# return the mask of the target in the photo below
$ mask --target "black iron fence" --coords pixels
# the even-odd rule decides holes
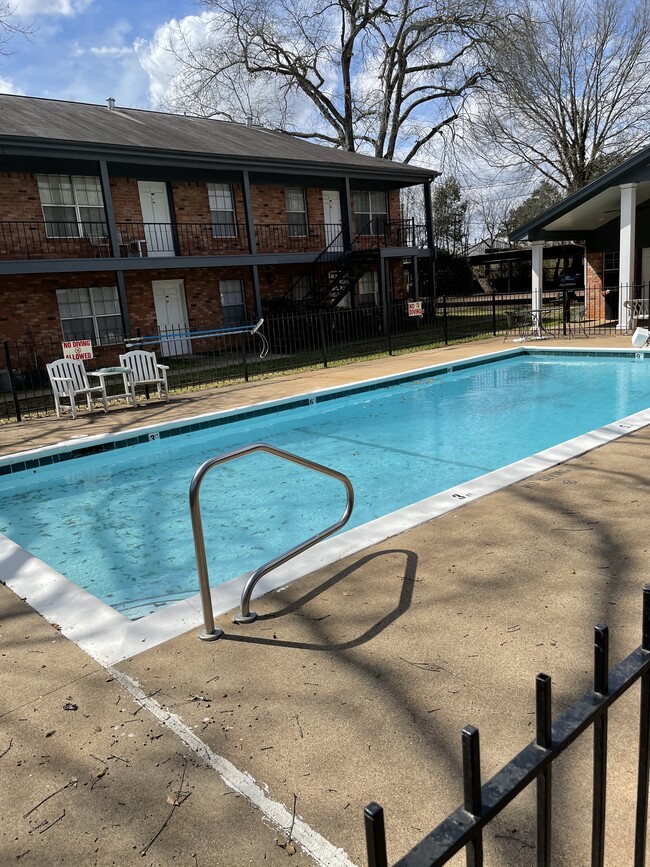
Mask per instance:
[[[608,627],[598,625],[595,629],[594,686],[553,723],[551,712],[551,677],[540,673],[536,679],[536,738],[485,784],[481,783],[479,731],[471,725],[462,730],[462,753],[464,803],[397,862],[394,867],[437,867],[446,863],[458,852],[465,848],[468,866],[479,867],[483,864],[483,830],[514,798],[533,782],[537,785],[536,820],[536,862],[539,867],[548,867],[551,863],[552,833],[552,763],[586,730],[593,728],[593,740],[591,867],[603,867],[605,860],[605,837],[608,709],[639,679],[641,688],[636,809],[633,859],[616,852],[616,863],[627,863],[642,867],[646,863],[650,736],[650,584],[643,591],[642,644],[610,672],[608,663],[609,647]],[[383,809],[374,802],[365,808],[366,841],[369,867],[388,867]]]
[[[176,255],[189,256],[209,256],[247,253],[249,249],[248,232],[245,224],[236,222],[190,223],[186,222],[164,223],[121,221],[116,223],[117,248],[112,249],[107,224],[102,221],[32,221],[0,221],[0,259],[11,260],[18,259],[107,258],[129,258]],[[328,246],[342,231],[341,224],[311,223],[257,224],[254,229],[257,248],[259,253],[304,252],[317,252]],[[417,225],[411,220],[390,221],[384,220],[369,225],[357,242],[357,249],[365,246],[386,247],[426,247],[425,227]]]
[[[396,302],[385,306],[345,307],[296,315],[269,316],[261,329],[269,345],[268,355],[260,358],[261,340],[253,334],[221,334],[217,327],[177,338],[186,326],[161,330],[146,346],[168,365],[170,390],[180,392],[256,379],[301,368],[325,366],[374,355],[390,354],[501,335],[507,340],[530,336],[569,336],[607,333],[615,329],[616,321],[584,317],[584,299],[561,292],[559,299],[547,293],[540,327],[536,332],[530,314],[530,296],[499,294]],[[4,341],[0,366],[0,421],[14,421],[53,413],[53,402],[46,365],[62,355],[61,338],[26,338],[20,341]],[[125,342],[93,346],[94,358],[86,363],[88,370],[115,365],[127,346]],[[67,339],[89,337],[67,334]]]

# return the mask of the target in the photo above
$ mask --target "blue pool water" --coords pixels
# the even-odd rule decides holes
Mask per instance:
[[[352,478],[357,500],[350,528],[650,406],[650,363],[615,357],[564,357],[529,354],[350,395],[342,398],[41,467],[1,477],[0,531],[96,596],[134,619],[161,605],[197,593],[197,581],[188,504],[188,486],[197,467],[208,458],[244,444],[263,440],[340,470]],[[346,496],[340,483],[261,453],[213,469],[202,485],[201,500],[208,564],[213,584],[252,569],[339,518]]]

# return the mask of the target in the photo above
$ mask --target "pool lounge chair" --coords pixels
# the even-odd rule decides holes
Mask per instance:
[[[649,312],[650,303],[648,299],[637,298],[624,301],[623,305],[629,312],[629,320],[628,324],[630,330],[635,331],[639,325],[639,321],[643,320],[647,325],[650,320],[650,310]]]
[[[62,400],[69,400],[72,418],[77,418],[76,400],[79,395],[86,398],[89,412],[92,408],[92,400],[98,398],[102,400],[104,412],[108,410],[106,389],[103,380],[96,386],[90,385],[83,361],[64,357],[46,365],[54,396],[56,414],[60,418],[62,414]]]
[[[167,377],[168,366],[157,363],[156,353],[143,350],[133,350],[119,356],[120,365],[131,369],[133,376],[133,384],[135,388],[141,386],[147,388],[156,385],[159,399],[169,400]]]

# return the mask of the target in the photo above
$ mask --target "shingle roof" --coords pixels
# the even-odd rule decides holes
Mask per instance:
[[[421,182],[438,174],[434,171],[314,144],[284,133],[211,119],[120,107],[110,110],[105,106],[12,95],[0,94],[0,144],[14,138],[126,148],[136,150],[151,150],[194,155],[236,158],[242,162],[288,162],[348,170],[366,170],[373,174],[379,171],[403,177],[405,182]]]

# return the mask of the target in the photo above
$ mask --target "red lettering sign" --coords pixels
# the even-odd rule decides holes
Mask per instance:
[[[93,353],[92,342],[89,340],[76,340],[72,341],[64,341],[62,344],[64,358],[70,358],[78,360],[88,360],[94,358]]]

